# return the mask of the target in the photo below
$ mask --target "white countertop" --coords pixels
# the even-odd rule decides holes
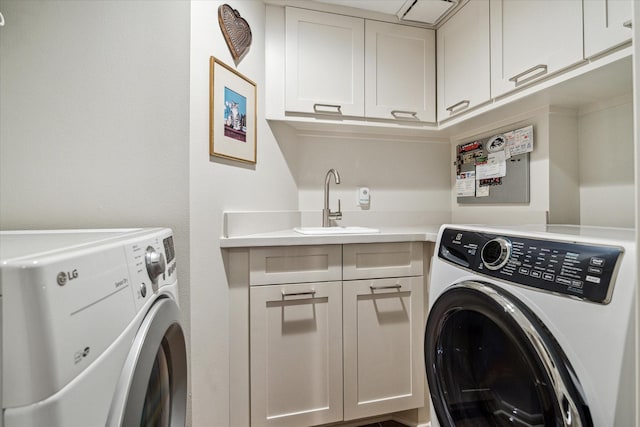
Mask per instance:
[[[439,225],[429,226],[395,227],[380,227],[380,232],[376,233],[360,234],[309,235],[304,235],[296,232],[292,229],[255,234],[241,235],[230,237],[220,237],[220,248],[227,248],[258,247],[273,246],[318,245],[333,244],[378,243],[419,241],[432,242],[436,241]]]

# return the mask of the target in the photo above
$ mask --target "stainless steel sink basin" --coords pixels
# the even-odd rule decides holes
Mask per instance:
[[[378,233],[381,231],[375,228],[352,226],[339,226],[335,227],[298,227],[294,228],[295,232],[306,235],[325,235],[348,234],[365,234]]]

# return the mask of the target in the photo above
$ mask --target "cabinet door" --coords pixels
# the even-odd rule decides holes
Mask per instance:
[[[250,287],[250,352],[251,374],[251,427],[267,427],[281,426],[296,427],[323,424],[342,420],[343,379],[342,374],[342,307],[341,282],[256,286]]]
[[[364,116],[364,19],[288,7],[286,12],[286,59],[285,110],[294,112],[323,113],[359,116]]]
[[[584,10],[584,43],[585,57],[590,57],[596,55],[616,46],[631,40],[632,32],[631,26],[632,4],[632,0],[584,0],[583,4]]]
[[[365,25],[365,113],[366,117],[402,120],[416,120],[428,122],[435,122],[435,32],[432,30],[368,20]]]
[[[490,6],[491,26],[491,58],[492,92],[493,97],[503,94],[527,83],[575,64],[583,60],[582,0],[491,0]]]
[[[424,406],[423,337],[423,277],[407,277],[405,278],[363,280],[343,282],[344,381],[344,418],[349,420]]]
[[[438,108],[438,119],[443,120],[490,100],[490,59],[489,0],[475,0],[468,3],[437,30],[437,56]]]

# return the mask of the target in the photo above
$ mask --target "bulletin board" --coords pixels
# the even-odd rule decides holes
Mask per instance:
[[[458,145],[456,145],[456,183],[457,203],[462,204],[528,203],[530,199],[530,182],[529,157],[534,148],[533,127],[529,126]]]

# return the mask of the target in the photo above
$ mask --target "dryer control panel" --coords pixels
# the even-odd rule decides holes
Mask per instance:
[[[475,272],[517,284],[605,304],[609,303],[611,299],[617,270],[623,251],[621,247],[587,244],[565,241],[546,240],[512,235],[500,235],[489,233],[450,228],[443,231],[438,252],[438,257],[464,268]]]

